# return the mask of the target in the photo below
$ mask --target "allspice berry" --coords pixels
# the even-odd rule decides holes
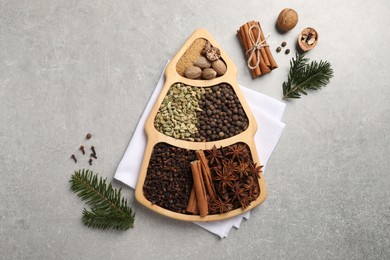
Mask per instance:
[[[277,20],[277,25],[280,30],[284,32],[286,32],[292,29],[297,25],[298,21],[298,15],[296,11],[292,9],[288,8],[284,8],[280,13]]]

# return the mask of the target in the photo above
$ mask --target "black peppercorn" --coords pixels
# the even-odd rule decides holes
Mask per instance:
[[[246,129],[248,119],[244,112],[240,102],[233,89],[230,85],[224,83],[208,88],[207,88],[204,96],[204,102],[200,102],[199,104],[201,111],[197,112],[198,122],[197,129],[198,127],[200,137],[196,137],[197,138],[208,141],[212,141],[221,140],[232,136],[235,134],[228,131],[233,123],[238,120],[243,122],[239,130],[240,133]],[[191,136],[195,139],[195,135]],[[207,131],[201,131],[207,129]]]
[[[281,46],[284,47],[288,44],[286,42],[282,42]]]
[[[278,53],[281,51],[281,47],[277,47],[276,50],[277,54]]]
[[[290,49],[286,49],[285,54],[289,54],[290,53]]]

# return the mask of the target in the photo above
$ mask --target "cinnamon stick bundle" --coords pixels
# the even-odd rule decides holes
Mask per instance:
[[[266,74],[270,72],[274,69],[278,67],[273,57],[269,47],[265,39],[264,34],[258,21],[250,21],[241,26],[237,32],[237,35],[243,48],[250,72],[253,78]]]

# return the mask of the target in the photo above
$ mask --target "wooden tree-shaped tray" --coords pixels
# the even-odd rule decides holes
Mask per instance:
[[[145,124],[145,129],[148,139],[143,161],[136,188],[136,198],[141,204],[154,211],[165,216],[176,219],[186,221],[195,221],[199,222],[206,221],[214,221],[226,219],[243,213],[254,208],[264,201],[266,197],[266,188],[261,171],[257,179],[260,192],[257,198],[250,203],[245,209],[241,207],[222,214],[212,214],[204,216],[189,214],[182,212],[176,212],[162,207],[152,202],[146,198],[143,190],[153,150],[156,144],[164,143],[176,147],[192,150],[211,150],[214,146],[219,147],[226,147],[238,143],[244,143],[249,147],[252,159],[257,165],[261,165],[259,160],[258,155],[254,141],[254,136],[257,130],[257,124],[236,80],[237,74],[237,70],[235,66],[224,51],[209,33],[203,29],[198,29],[190,36],[183,46],[169,63],[166,68],[165,75],[165,83]],[[189,86],[204,88],[209,88],[222,83],[230,85],[234,91],[241,104],[242,108],[248,119],[248,124],[246,129],[240,133],[224,139],[212,141],[191,141],[169,136],[157,130],[154,124],[154,121],[164,100],[172,85],[179,83]],[[197,39],[205,39],[214,47],[218,47],[221,53],[221,57],[226,65],[227,69],[225,74],[210,80],[192,79],[187,78],[177,72],[177,64],[180,59]]]

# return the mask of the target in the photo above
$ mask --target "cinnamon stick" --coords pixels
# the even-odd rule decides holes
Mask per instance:
[[[206,191],[201,171],[201,165],[199,160],[198,160],[191,162],[191,166],[192,174],[194,182],[194,186],[196,197],[197,202],[201,218],[207,215],[208,213],[208,205]]]
[[[265,46],[265,51],[267,55],[270,62],[271,68],[272,69],[274,69],[278,67],[275,61],[269,48],[269,46],[267,46],[266,48]],[[262,42],[265,38],[264,39],[264,34],[261,27],[259,22],[257,22],[260,29],[260,34],[261,40]]]
[[[245,39],[245,33],[242,27],[240,27],[240,28],[237,32],[238,37],[243,47],[244,51],[244,53],[247,60],[249,56],[246,53],[248,49],[248,46]],[[251,70],[250,71],[252,78],[255,78],[256,76],[254,70],[249,69]]]
[[[189,199],[186,210],[188,212],[196,215],[199,214],[199,211],[196,198],[195,190],[194,185],[191,191]]]
[[[264,47],[262,48],[260,48],[260,61],[259,66],[262,74],[265,74],[271,72],[271,69],[266,65],[265,61],[265,57],[267,57],[268,63],[269,61],[265,51]],[[252,30],[253,35],[256,40],[259,35],[260,31],[256,30]],[[248,23],[251,25],[249,26],[251,26],[256,23],[253,21]]]
[[[207,193],[212,200],[215,200],[216,198],[216,193],[212,180],[211,173],[210,169],[208,165],[208,161],[205,155],[203,150],[198,150],[196,153],[199,160],[201,164],[202,174],[203,178],[206,188]]]
[[[250,38],[249,33],[249,27],[248,23],[247,23],[243,25],[244,32],[246,43],[247,41],[248,50],[252,48],[253,47],[253,43]],[[257,66],[257,67],[253,69],[256,77],[262,75],[261,71],[259,66]],[[254,66],[257,62],[257,56],[255,55],[253,55],[251,61],[251,65]],[[251,52],[247,53],[247,58],[249,58],[250,54],[250,53]]]
[[[271,72],[270,68],[269,70],[270,64],[270,62],[268,57],[264,48],[260,48],[260,54],[262,63],[263,63],[261,67],[259,68],[261,69],[263,74],[266,74],[262,71],[264,70],[269,71],[265,73]],[[253,30],[253,34],[255,39],[257,39],[259,36],[260,31],[256,30]],[[260,29],[260,27],[259,22],[254,21],[250,21],[252,22],[249,22],[250,26],[254,25],[258,25]],[[265,68],[266,67],[268,68]]]

